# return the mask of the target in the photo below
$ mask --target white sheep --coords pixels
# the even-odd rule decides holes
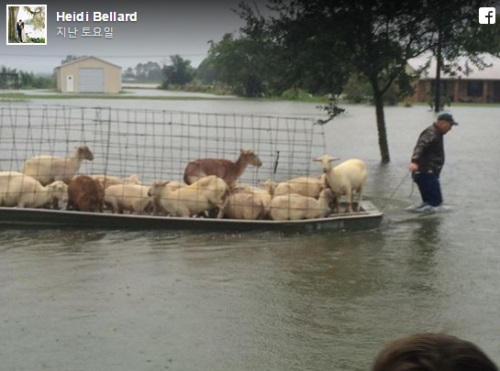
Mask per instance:
[[[326,179],[328,185],[332,190],[336,197],[337,205],[340,205],[340,197],[345,194],[347,201],[347,211],[352,213],[353,193],[357,192],[358,196],[357,211],[361,209],[362,196],[367,177],[366,165],[361,159],[353,159],[347,160],[334,167],[331,166],[331,162],[340,159],[327,155],[323,155],[313,160],[321,163]]]
[[[247,190],[242,190],[230,194],[227,200],[224,210],[224,217],[232,219],[241,219],[252,220],[263,219],[267,216],[271,198],[269,194],[268,195],[269,204],[265,205],[266,196],[260,193],[259,191],[255,192]]]
[[[109,186],[121,184],[137,184],[137,185],[141,184],[140,180],[138,176],[134,174],[124,178],[122,178],[115,176],[100,174],[95,174],[91,175],[88,175],[92,178],[96,180],[102,185],[103,189],[105,189],[109,187]]]
[[[189,217],[218,207],[217,218],[222,218],[226,201],[229,194],[229,189],[224,180],[216,176],[212,175],[200,179],[192,184],[174,190],[168,186],[168,182],[163,182],[155,181],[149,190],[148,195],[156,199],[162,208],[168,215],[180,217]]]
[[[163,195],[159,194],[153,197],[152,196],[153,214],[156,215],[168,215],[167,211],[163,208],[161,201],[160,201],[162,196]],[[166,182],[159,181],[155,181],[154,184],[162,184],[167,187],[169,187],[169,189],[173,191],[183,187],[186,185],[174,180],[171,181],[164,181]]]
[[[105,189],[104,194],[104,204],[110,206],[113,212],[122,214],[124,210],[127,211],[139,214],[144,214],[151,208],[153,200],[148,194],[149,188],[150,187],[136,184],[115,184],[117,185],[112,185]]]
[[[273,193],[273,188],[266,185],[269,183],[262,183],[267,187],[263,188],[253,186],[246,183],[238,183],[231,189],[232,193],[247,193],[254,194],[259,197],[262,201],[266,210],[269,209]]]
[[[273,197],[271,202],[270,213],[272,220],[292,220],[313,219],[327,216],[330,212],[330,202],[334,196],[330,189],[323,189],[320,193],[319,198],[317,199],[293,193]]]
[[[61,180],[66,183],[68,183],[75,176],[79,169],[83,160],[87,160],[92,161],[94,157],[88,146],[80,146],[74,148],[72,154],[68,157],[48,156],[44,155],[40,156],[36,156],[28,159],[23,164],[21,172],[31,176],[39,181],[43,186],[57,180]]]
[[[63,181],[55,181],[44,187],[38,180],[21,172],[7,171],[5,172],[0,172],[0,206],[6,206],[11,207],[16,206],[22,208],[38,208],[43,207],[54,202],[54,200],[63,202],[67,201],[67,191],[68,187]]]
[[[322,182],[321,178],[307,177],[298,177],[282,182],[278,183],[274,191],[274,196],[285,195],[290,193],[294,193],[309,197],[318,198],[321,191],[325,188]]]

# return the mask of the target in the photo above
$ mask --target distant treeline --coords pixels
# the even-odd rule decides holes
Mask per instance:
[[[0,76],[0,89],[51,89],[56,87],[56,83],[54,75],[45,75],[35,74],[31,72],[18,71],[17,69],[12,69],[1,65]]]

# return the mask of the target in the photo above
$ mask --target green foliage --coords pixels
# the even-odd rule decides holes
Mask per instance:
[[[412,0],[403,0],[396,2],[361,0],[354,2],[350,0],[269,0],[268,4],[273,16],[265,18],[256,8],[246,4],[240,4],[239,14],[246,22],[241,38],[229,38],[216,45],[218,69],[232,75],[224,81],[234,86],[241,84],[245,85],[246,78],[251,72],[265,92],[282,92],[294,87],[316,94],[330,93],[335,97],[345,89],[346,96],[353,101],[362,101],[371,96],[376,108],[376,116],[382,162],[389,162],[389,153],[383,112],[385,103],[396,104],[402,98],[412,93],[412,74],[407,68],[407,61],[428,51],[436,53],[439,47],[445,57],[452,59],[459,55],[467,55],[477,64],[482,63],[478,52],[495,50],[500,42],[495,28],[484,30],[477,21],[478,6],[488,6],[484,0],[451,0],[444,2],[416,2]],[[244,63],[249,60],[260,62],[254,67]],[[477,35],[488,34],[482,41],[477,41]],[[267,55],[267,65],[263,55]],[[451,69],[456,67],[450,64]]]
[[[135,81],[154,82],[163,81],[163,72],[161,66],[156,62],[149,61],[145,63],[138,63],[135,68],[135,74],[133,69],[129,67],[124,74],[124,78],[126,75],[130,78],[137,80]]]
[[[265,78],[263,73],[269,60],[266,61],[266,55],[265,50],[261,48],[261,40],[252,40],[247,37],[243,37],[236,40],[232,34],[226,34],[219,43],[211,43],[208,57],[205,63],[210,67],[212,81],[217,81],[232,86],[236,94],[251,97],[255,97],[262,96],[266,89]]]
[[[45,43],[45,39],[46,40],[44,37],[36,38],[32,38],[28,36],[28,38],[27,36],[28,42],[35,43]]]
[[[20,88],[27,89],[46,89],[55,88],[55,82],[54,78],[50,76],[40,75],[35,75],[32,73],[27,73],[21,71],[19,75],[20,75]]]
[[[50,89],[55,88],[56,84],[54,76],[40,75],[41,74],[35,75],[35,74],[8,68],[9,67],[2,66],[1,70],[0,79],[0,88],[6,89],[7,88],[16,88],[12,84],[13,75],[17,75],[19,84],[18,88],[23,89]]]
[[[363,103],[371,101],[372,94],[372,90],[366,78],[358,74],[352,74],[343,89],[344,98],[347,102],[354,103]]]
[[[289,100],[296,100],[305,101],[309,100],[312,96],[311,94],[306,91],[302,89],[296,88],[291,88],[281,93],[281,98]]]
[[[183,86],[193,81],[195,74],[195,69],[190,66],[191,62],[182,58],[180,55],[175,55],[170,57],[172,64],[167,66],[163,66],[163,79],[162,88],[166,89],[173,85],[178,85]]]
[[[46,24],[46,20],[45,7],[43,6],[25,6],[24,8],[26,12],[30,13],[32,17],[30,23],[33,24],[34,28],[37,29],[44,29]]]
[[[213,60],[209,58],[205,58],[198,67],[196,71],[196,78],[204,84],[212,85],[217,83],[217,73],[215,69]]]

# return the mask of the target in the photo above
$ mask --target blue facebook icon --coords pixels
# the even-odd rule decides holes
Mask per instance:
[[[495,24],[496,22],[496,8],[494,7],[483,7],[479,8],[479,23],[482,24]]]

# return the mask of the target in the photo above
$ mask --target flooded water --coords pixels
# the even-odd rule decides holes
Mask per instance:
[[[500,305],[499,201],[496,196],[499,183],[500,134],[499,107],[452,107],[448,109],[460,124],[445,137],[446,163],[441,177],[447,211],[421,217],[403,210],[420,199],[408,175],[408,161],[418,135],[435,117],[425,106],[386,108],[386,115],[391,162],[381,166],[373,106],[346,106],[347,113],[325,126],[329,154],[345,158],[358,157],[365,160],[370,170],[366,194],[385,214],[383,223],[377,230],[352,233],[288,235],[253,233],[236,234],[169,232],[0,230],[0,369],[11,370],[287,370],[368,370],[377,352],[392,338],[419,331],[443,331],[474,341],[500,365],[500,332],[497,324]],[[63,104],[186,110],[195,112],[248,113],[314,117],[321,115],[315,104],[237,100],[226,101],[117,101],[67,100]]]

